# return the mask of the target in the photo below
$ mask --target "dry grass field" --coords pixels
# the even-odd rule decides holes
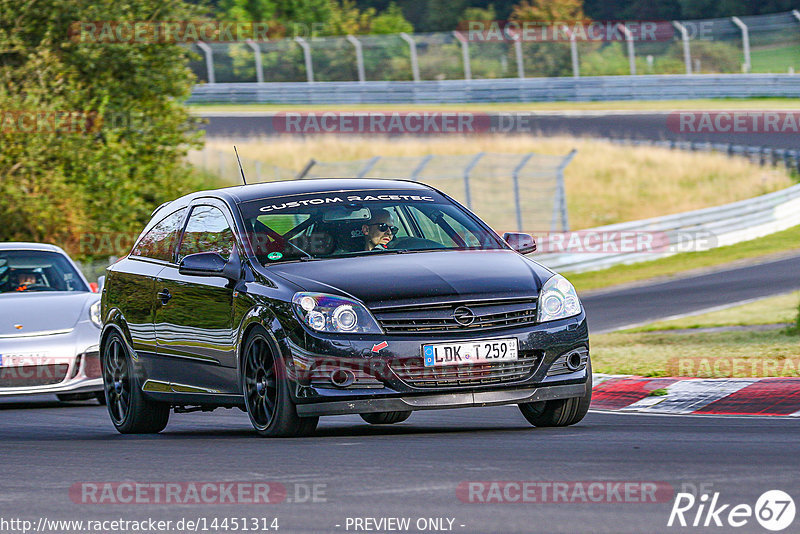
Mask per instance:
[[[579,151],[565,173],[567,200],[571,229],[578,229],[675,213],[737,201],[785,188],[793,184],[792,178],[783,170],[757,166],[745,160],[712,153],[696,153],[652,147],[629,147],[593,140],[563,137],[541,138],[526,136],[486,136],[414,138],[355,137],[323,135],[305,138],[289,137],[267,138],[236,142],[242,158],[299,171],[311,157],[320,161],[343,161],[369,158],[375,156],[466,155],[484,152],[519,154],[530,152],[546,155],[566,155],[574,148]],[[207,146],[210,154],[220,151],[233,155],[233,140],[207,139]],[[197,162],[200,154],[192,154],[191,160]],[[238,174],[233,174],[229,179],[238,181]]]

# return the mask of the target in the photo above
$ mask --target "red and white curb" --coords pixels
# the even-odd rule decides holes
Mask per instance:
[[[800,378],[728,378],[716,379],[694,378],[649,378],[637,376],[594,374],[591,409],[630,412],[680,414],[753,415],[787,416],[800,417]],[[666,390],[666,395],[650,395],[654,390]]]

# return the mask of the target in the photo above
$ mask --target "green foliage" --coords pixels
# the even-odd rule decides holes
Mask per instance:
[[[796,319],[796,323],[794,331],[795,334],[800,335],[800,303],[798,306],[798,314]]]
[[[6,118],[20,111],[29,116],[53,117],[56,112],[81,112],[92,118],[89,127],[64,131],[47,131],[40,122],[38,127],[9,120],[0,127],[0,241],[21,240],[51,242],[65,247],[81,259],[92,258],[92,250],[80,250],[79,244],[87,233],[129,234],[139,231],[155,206],[208,184],[183,162],[187,149],[200,143],[200,134],[181,101],[188,96],[196,80],[188,69],[185,48],[169,44],[84,44],[68,39],[71,21],[196,20],[202,13],[179,0],[103,0],[91,3],[77,3],[71,0],[39,0],[35,2],[0,0],[0,110]]]

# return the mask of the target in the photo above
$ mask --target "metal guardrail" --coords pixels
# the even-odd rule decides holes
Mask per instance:
[[[659,236],[664,240],[664,249],[657,252],[579,253],[537,254],[530,257],[547,266],[560,271],[581,272],[661,258],[684,251],[700,250],[729,245],[765,236],[800,224],[800,184],[786,189],[750,199],[720,206],[643,220],[609,225],[582,231],[583,234],[594,233],[608,235],[621,232],[644,233]]]
[[[800,98],[800,75],[786,74],[721,74],[717,75],[666,75],[606,76],[571,78],[546,78],[420,81],[319,82],[315,83],[294,82],[288,83],[221,83],[196,85],[188,101],[189,104],[211,103],[334,104],[417,104],[572,101],[637,100],[670,100],[679,99],[777,97]]]

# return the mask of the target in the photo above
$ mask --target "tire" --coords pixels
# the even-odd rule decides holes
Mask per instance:
[[[116,332],[110,335],[104,347],[101,362],[104,385],[104,398],[108,399],[107,408],[114,427],[122,434],[137,434],[158,433],[166,427],[170,412],[170,404],[155,402],[146,398],[143,393],[136,377],[132,361],[123,338]]]
[[[587,366],[588,378],[586,385],[586,392],[584,396],[571,398],[519,404],[519,409],[528,422],[537,427],[560,427],[573,425],[581,421],[588,411],[592,396],[592,385],[591,362]]]
[[[105,391],[99,391],[101,392],[96,392],[94,395],[99,404],[103,406],[106,406],[106,402]]]
[[[291,398],[288,378],[282,359],[278,357],[265,331],[258,327],[249,336],[244,346],[241,369],[242,386],[246,409],[255,430],[263,437],[294,437],[312,435],[318,423],[319,417],[300,417]]]
[[[55,394],[59,401],[64,402],[69,402],[90,400],[95,398],[95,393],[65,393],[61,394]]]
[[[409,418],[412,412],[410,411],[393,411],[389,412],[381,412],[360,414],[361,418],[368,423],[374,425],[378,425],[393,424],[405,421]]]

